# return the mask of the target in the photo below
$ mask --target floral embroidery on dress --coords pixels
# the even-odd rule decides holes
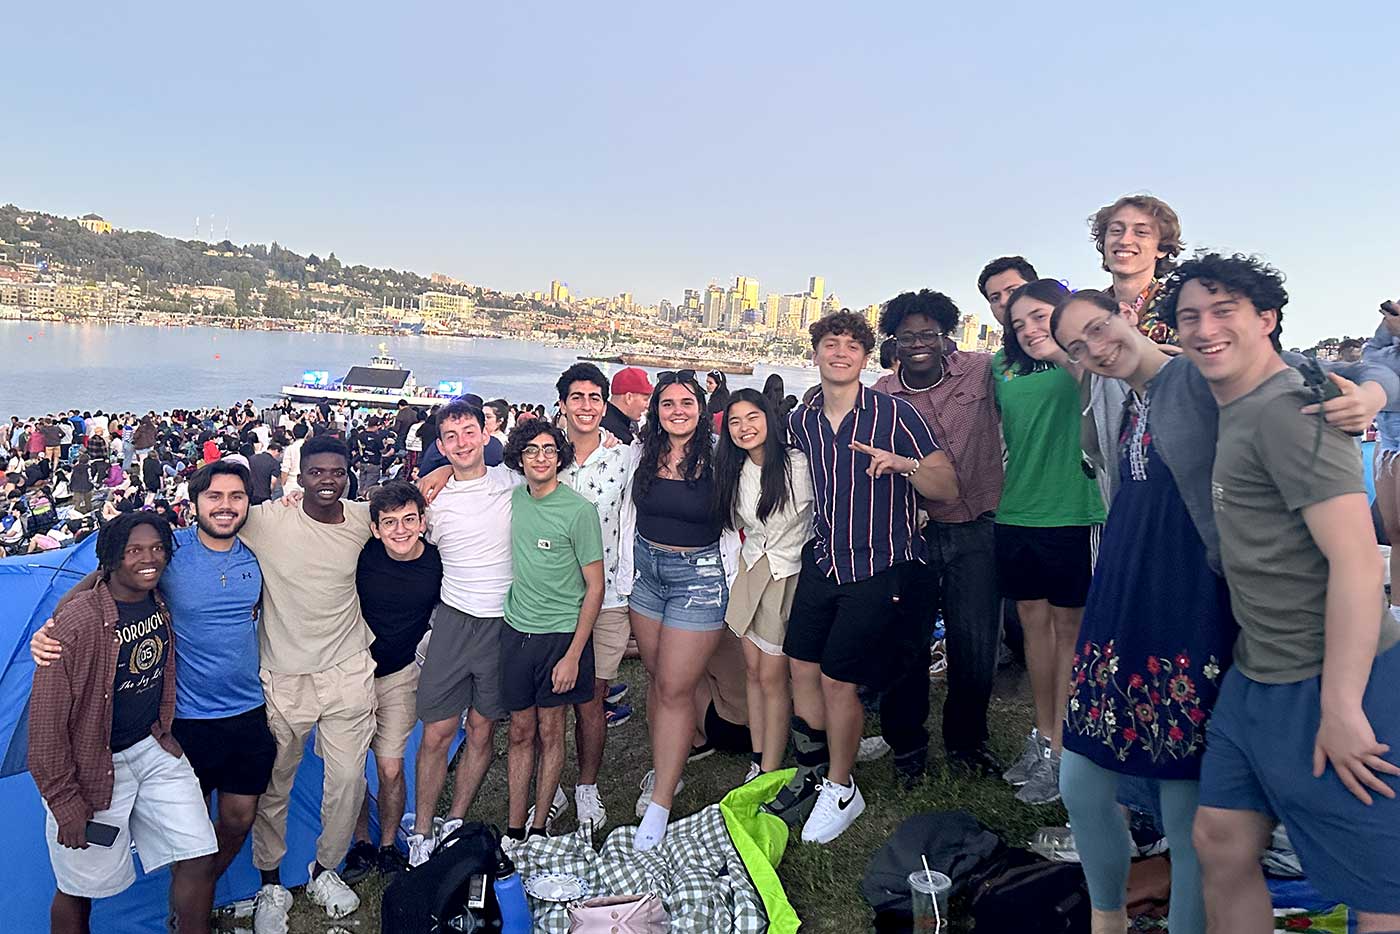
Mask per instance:
[[[1140,672],[1133,672],[1124,683],[1117,677],[1121,663],[1112,640],[1102,645],[1085,642],[1074,658],[1072,681],[1073,691],[1066,719],[1067,727],[1082,736],[1096,738],[1112,750],[1120,762],[1135,750],[1146,754],[1155,762],[1184,759],[1200,753],[1204,745],[1208,712],[1202,706],[1197,684],[1206,683],[1217,688],[1222,666],[1213,654],[1198,669],[1185,651],[1173,656],[1148,656]]]
[[[1130,397],[1130,419],[1120,436],[1120,446],[1126,445],[1131,479],[1135,481],[1145,481],[1148,477],[1148,450],[1151,445],[1152,439],[1148,424],[1150,401],[1147,396],[1139,396],[1134,390]]]

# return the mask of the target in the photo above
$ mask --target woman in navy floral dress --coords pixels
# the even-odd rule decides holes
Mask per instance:
[[[1122,934],[1126,927],[1125,896],[1130,853],[1126,822],[1116,800],[1121,775],[1154,780],[1172,857],[1171,932],[1205,932],[1198,864],[1190,841],[1207,726],[1236,634],[1225,580],[1212,569],[1205,544],[1171,469],[1154,442],[1151,380],[1164,365],[1191,365],[1171,359],[1135,329],[1135,314],[1101,293],[1080,292],[1058,308],[1051,326],[1056,338],[1079,364],[1102,376],[1123,379],[1133,388],[1121,426],[1118,465],[1121,481],[1107,518],[1077,644],[1064,731],[1061,788],[1090,890],[1095,933]]]

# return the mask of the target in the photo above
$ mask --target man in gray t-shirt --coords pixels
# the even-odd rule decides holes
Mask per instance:
[[[1210,722],[1194,833],[1210,930],[1267,931],[1272,921],[1270,896],[1258,861],[1277,822],[1285,823],[1309,880],[1322,895],[1357,909],[1363,931],[1400,931],[1400,882],[1390,866],[1400,846],[1400,769],[1387,756],[1400,738],[1400,651],[1394,650],[1398,629],[1385,605],[1382,570],[1354,443],[1305,407],[1319,397],[1279,356],[1282,310],[1288,299],[1280,273],[1252,258],[1208,255],[1184,263],[1169,279],[1161,306],[1162,320],[1178,329],[1183,350],[1204,376],[1221,411],[1211,494],[1224,566],[1240,631],[1233,668],[1226,676]],[[1171,690],[1191,692],[1189,679]]]

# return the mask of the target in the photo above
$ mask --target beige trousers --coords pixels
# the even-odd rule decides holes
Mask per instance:
[[[262,669],[260,673],[266,704],[269,727],[277,743],[277,753],[267,791],[260,798],[253,829],[253,862],[260,871],[278,868],[286,852],[286,823],[291,790],[305,747],[306,738],[314,726],[317,731],[315,752],[323,758],[325,770],[321,811],[321,829],[315,857],[321,866],[336,869],[348,851],[366,786],[366,755],[376,730],[375,664],[367,649],[322,672],[310,674],[281,674]]]

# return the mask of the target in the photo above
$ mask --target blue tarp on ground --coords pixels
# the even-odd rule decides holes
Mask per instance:
[[[12,892],[6,899],[0,930],[38,933],[48,929],[48,909],[54,886],[45,837],[43,803],[25,765],[27,742],[27,706],[34,665],[28,651],[28,641],[70,587],[95,567],[95,535],[77,547],[35,555],[0,560],[0,658],[5,659],[0,674],[0,747],[5,753],[0,763],[0,875]],[[323,776],[322,761],[312,752],[313,732],[293,790],[288,819],[288,853],[283,865],[283,882],[291,887],[305,883],[320,826],[319,813]],[[115,934],[148,934],[164,930],[169,878],[168,869],[149,875],[141,874],[130,890],[94,904],[92,930]],[[252,896],[258,888],[258,875],[251,863],[251,839],[216,888],[216,905]],[[411,798],[413,763],[420,734],[415,730],[405,757]],[[372,795],[376,784],[372,764],[368,765]]]

